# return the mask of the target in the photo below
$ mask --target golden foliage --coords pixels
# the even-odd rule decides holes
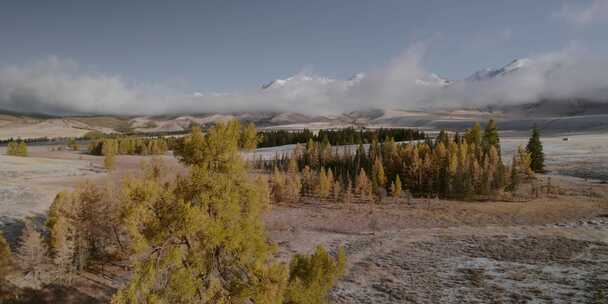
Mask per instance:
[[[24,157],[28,156],[28,148],[26,143],[24,142],[18,142],[10,141],[7,147],[6,154],[12,156],[19,156]]]

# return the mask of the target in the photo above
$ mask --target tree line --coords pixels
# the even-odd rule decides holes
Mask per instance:
[[[27,144],[37,143],[39,142],[60,141],[68,139],[66,137],[56,138],[41,137],[39,138],[16,138],[10,137],[12,138],[4,139],[0,139],[0,145],[7,145],[11,143],[12,142],[24,142]]]
[[[296,201],[302,196],[309,196],[336,201],[349,202],[356,196],[361,199],[371,201],[390,195],[397,198],[407,193],[415,197],[437,197],[447,199],[483,199],[503,197],[507,193],[517,189],[520,183],[533,177],[531,153],[520,147],[515,154],[509,167],[503,162],[500,146],[500,139],[495,121],[490,120],[484,129],[477,123],[461,135],[457,133],[452,135],[443,129],[434,140],[397,144],[393,138],[387,137],[383,142],[373,139],[367,147],[360,143],[356,149],[345,147],[333,147],[327,139],[317,143],[311,138],[305,146],[298,145],[290,155],[279,155],[270,160],[256,160],[256,167],[271,173],[271,186],[274,199],[278,201]]]
[[[120,137],[118,138],[109,138],[91,141],[88,146],[87,153],[94,155],[106,155],[109,153],[116,155],[161,155],[166,153],[169,149],[169,145],[168,140],[161,138],[147,138],[125,137]]]
[[[124,177],[118,185],[83,183],[75,191],[59,193],[51,205],[46,223],[42,230],[28,221],[15,252],[10,251],[0,236],[0,284],[10,286],[6,274],[15,271],[41,284],[50,282],[69,285],[83,272],[94,270],[103,273],[104,265],[124,263],[129,265],[130,273],[129,279],[112,298],[113,303],[328,303],[328,293],[345,268],[345,251],[341,248],[333,255],[320,246],[311,255],[295,255],[288,264],[276,259],[276,247],[267,239],[261,215],[269,206],[268,183],[261,177],[255,177],[248,173],[248,164],[240,157],[240,149],[255,145],[255,128],[243,127],[236,121],[219,124],[204,133],[198,128],[178,142],[174,154],[189,169],[185,175],[173,176],[161,161],[153,160],[145,165],[136,175]],[[16,287],[9,287],[4,299],[15,296]]]
[[[345,128],[344,129],[328,130],[319,130],[316,134],[308,129],[298,130],[267,130],[258,132],[259,142],[258,147],[269,147],[292,144],[303,144],[310,141],[317,142],[326,141],[333,145],[346,145],[370,143],[375,140],[383,140],[386,138],[391,138],[396,141],[401,141],[420,140],[426,137],[425,133],[417,129],[397,128],[363,129]]]

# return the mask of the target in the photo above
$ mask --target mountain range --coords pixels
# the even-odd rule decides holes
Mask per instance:
[[[527,58],[520,58],[512,61],[508,64],[499,68],[487,68],[475,72],[468,77],[462,80],[451,80],[433,73],[415,79],[414,83],[419,86],[434,87],[446,87],[461,82],[473,82],[486,81],[499,78],[507,75],[527,68],[534,65],[534,60]],[[368,76],[364,73],[358,73],[345,80],[332,79],[327,77],[299,74],[283,79],[276,79],[262,85],[260,89],[267,90],[294,87],[310,84],[325,85],[333,84],[337,82],[342,82],[349,85],[359,82]]]

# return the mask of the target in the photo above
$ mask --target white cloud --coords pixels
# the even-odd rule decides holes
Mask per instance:
[[[137,105],[132,102],[139,98],[139,92],[128,87],[122,78],[117,76],[94,73],[85,73],[81,71],[75,62],[68,60],[62,60],[54,57],[25,66],[13,66],[0,69],[0,105],[7,109],[18,111],[53,113],[76,112],[101,112],[108,111],[112,112],[124,108],[126,112],[134,110]]]
[[[566,98],[577,97],[608,101],[608,58],[590,55],[579,49],[568,49],[558,52],[531,57],[532,65],[515,73],[480,82],[457,82],[447,87],[416,85],[418,79],[428,79],[430,73],[420,64],[429,47],[428,43],[419,43],[408,49],[384,67],[367,72],[365,77],[351,81],[334,80],[318,77],[307,77],[309,73],[296,75],[295,81],[265,90],[259,89],[229,93],[176,93],[173,89],[163,86],[145,87],[132,85],[119,76],[102,74],[81,69],[72,61],[53,58],[29,65],[0,68],[0,108],[16,111],[54,114],[77,113],[132,114],[156,114],[255,111],[284,111],[311,114],[332,114],[374,108],[391,108],[414,109],[437,107],[479,106],[489,104],[514,104],[537,101],[543,98]]]
[[[597,57],[573,50],[565,50],[560,52],[539,55],[531,58],[531,64],[525,68],[485,82],[462,82],[444,91],[442,95],[433,99],[442,102],[449,100],[457,105],[467,105],[476,106],[488,104],[516,104],[534,102],[544,99],[556,99],[583,98],[601,101],[608,101],[608,80],[603,76],[608,65],[607,58]]]
[[[571,3],[564,3],[560,11],[556,12],[554,15],[567,21],[568,22],[578,26],[587,26],[596,23],[604,22],[608,21],[608,0],[594,0],[587,6],[571,5]]]

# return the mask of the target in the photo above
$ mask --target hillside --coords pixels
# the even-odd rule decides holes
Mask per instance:
[[[353,127],[402,127],[419,128],[427,130],[439,130],[445,128],[456,130],[463,130],[471,126],[476,121],[484,121],[490,118],[496,119],[501,130],[526,131],[535,125],[548,132],[579,132],[608,130],[608,104],[604,103],[577,100],[569,101],[546,101],[515,106],[490,106],[478,109],[435,109],[423,111],[411,111],[395,109],[360,111],[331,116],[314,116],[290,112],[242,112],[225,114],[215,113],[172,116],[137,116],[133,117],[97,116],[62,117],[44,118],[13,114],[0,114],[0,141],[11,138],[72,137],[80,137],[90,131],[97,131],[105,133],[114,133],[134,132],[143,133],[176,132],[188,131],[192,124],[206,126],[236,118],[243,122],[252,122],[261,128],[302,129]]]

